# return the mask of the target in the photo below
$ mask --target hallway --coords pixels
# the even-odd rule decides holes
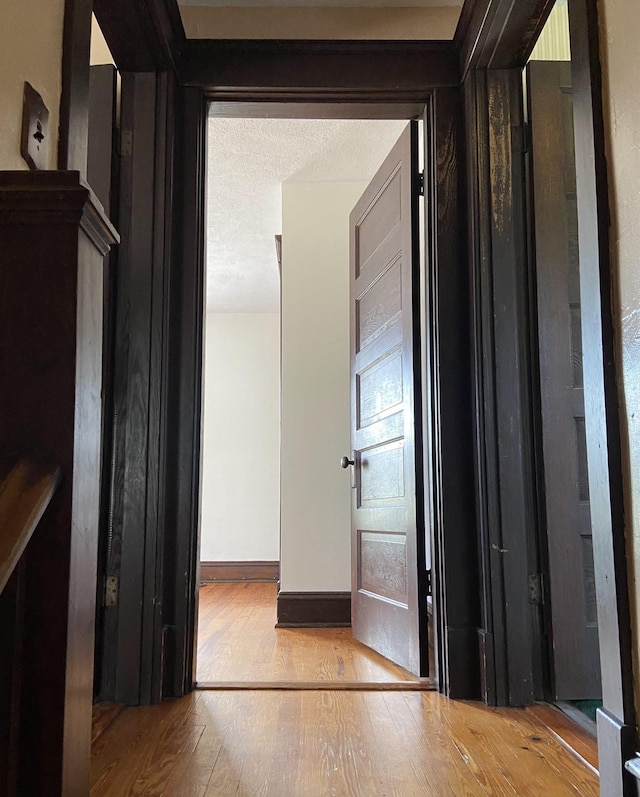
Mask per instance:
[[[169,797],[259,797],[414,797],[487,797],[491,795],[527,797],[597,797],[598,777],[569,753],[529,711],[518,709],[491,709],[476,703],[450,701],[433,692],[275,691],[202,691],[156,706],[125,709],[93,745],[90,795],[94,797],[124,797],[128,795],[165,795]]]
[[[185,697],[151,707],[96,710],[90,788],[92,797],[124,797],[128,795],[164,795],[168,797],[328,797],[411,797],[421,795],[432,797],[597,797],[599,784],[594,769],[572,755],[554,733],[565,720],[554,708],[492,709],[478,703],[450,701],[433,691],[422,691],[410,675],[352,639],[350,628],[310,629],[275,629],[275,583],[212,583],[200,588],[199,675],[203,688]],[[569,725],[573,746],[592,762],[595,743],[581,729]],[[107,716],[116,709],[115,721]]]

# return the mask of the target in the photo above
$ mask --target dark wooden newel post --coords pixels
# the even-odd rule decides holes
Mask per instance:
[[[100,465],[100,444],[103,259],[118,237],[78,172],[42,172],[0,172],[0,456],[9,459],[21,450],[34,447],[47,452],[62,468],[62,483],[25,552],[25,594],[17,759],[17,793],[41,796],[87,797],[89,772]]]

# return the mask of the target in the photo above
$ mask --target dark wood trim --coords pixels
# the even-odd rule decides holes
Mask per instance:
[[[172,240],[172,253],[168,310],[170,318],[166,440],[167,447],[163,595],[163,696],[179,696],[191,690],[195,677],[199,552],[200,450],[203,378],[203,329],[205,306],[205,266],[204,257],[205,223],[206,105],[200,88],[178,88],[175,100],[175,160],[173,176],[174,202]]]
[[[491,204],[488,156],[489,148],[486,115],[487,96],[486,73],[483,69],[470,72],[464,83],[466,132],[468,231],[470,282],[473,400],[474,406],[474,453],[478,547],[480,570],[480,626],[478,631],[482,698],[490,705],[505,705],[507,701],[506,646],[504,635],[504,613],[502,575],[499,565],[500,533],[499,496],[497,473],[496,414],[493,339],[493,298],[491,265],[490,214],[480,212]]]
[[[301,100],[288,102],[264,101],[219,100],[213,99],[209,106],[209,116],[221,118],[294,118],[323,119],[398,119],[407,120],[420,118],[424,110],[425,101],[409,102],[389,102],[381,103],[348,101],[332,102],[306,102]]]
[[[277,600],[277,620],[276,627],[328,627],[351,626],[351,592],[279,592]]]
[[[89,107],[89,76],[92,0],[66,0],[65,5],[63,34],[62,85],[60,108],[58,151],[58,168],[62,170],[77,170],[85,178],[87,171],[87,154]]]
[[[181,65],[184,84],[202,87],[208,99],[226,100],[328,102],[362,102],[375,98],[381,102],[413,102],[425,99],[435,87],[459,85],[458,57],[451,42],[327,41],[265,40],[188,40],[183,48]]]
[[[87,794],[89,788],[91,683],[93,661],[99,492],[102,277],[104,253],[118,240],[111,226],[77,172],[0,172],[0,247],[2,251],[0,327],[0,381],[11,388],[0,392],[0,451],[9,452],[35,446],[45,449],[60,465],[64,479],[34,533],[24,555],[24,632],[18,634],[21,649],[17,773],[17,793],[42,795]]]
[[[506,664],[509,675],[509,701],[511,705],[522,705],[542,696],[537,685],[536,652],[536,626],[540,623],[539,609],[530,603],[527,585],[529,574],[538,572],[536,537],[537,521],[537,503],[531,384],[531,333],[529,267],[527,256],[526,191],[523,143],[523,103],[521,69],[491,70],[487,73],[487,113],[489,125],[489,155],[491,178],[491,232],[494,352],[493,356],[497,427],[498,474],[501,528],[495,565],[501,570],[505,601]]]
[[[517,4],[511,0],[468,0],[464,5],[454,37],[454,42],[460,55],[460,68],[463,81],[471,69],[505,69],[524,66],[553,7],[555,0],[518,0]]]
[[[424,388],[429,417],[425,431],[428,502],[434,531],[432,550],[437,619],[435,625],[439,686],[448,696],[462,698],[478,697],[479,692],[479,672],[477,648],[478,604],[477,547],[473,506],[467,497],[473,494],[472,417],[470,374],[469,274],[464,242],[466,211],[463,200],[465,178],[462,93],[459,88],[437,89],[426,110],[425,125],[427,140],[425,183],[428,200],[425,204],[427,239],[426,285],[422,289],[426,324]]]
[[[167,71],[177,73],[181,53],[186,39],[178,6],[176,0],[128,0],[124,3],[119,0],[93,0],[93,10],[119,71],[142,72]]]
[[[101,576],[118,578],[118,605],[102,607],[100,628],[102,634],[100,664],[96,672],[96,697],[128,704],[156,702],[162,698],[162,648],[163,602],[158,599],[163,583],[165,525],[167,389],[169,308],[172,228],[170,224],[173,196],[173,107],[174,85],[167,73],[123,73],[121,95],[121,128],[131,134],[131,147],[120,156],[120,223],[123,230],[122,244],[116,264],[113,401],[109,425],[113,435],[113,452],[108,464],[110,489],[108,518]]]
[[[224,581],[229,582],[239,582],[243,581],[258,582],[278,581],[280,565],[278,561],[200,561],[200,582],[203,583]]]
[[[446,309],[448,323],[447,334],[440,342],[443,354],[437,364],[435,355],[431,354],[433,374],[436,381],[442,377],[442,395],[451,412],[446,415],[443,437],[450,445],[447,453],[435,448],[433,454],[444,463],[444,495],[448,543],[455,551],[456,538],[465,554],[460,556],[466,573],[446,587],[452,608],[451,623],[446,629],[450,658],[440,666],[443,689],[445,668],[454,675],[446,687],[451,695],[470,697],[479,695],[477,640],[477,572],[475,568],[476,547],[473,513],[469,511],[468,496],[472,493],[471,414],[469,379],[469,338],[466,326],[453,311],[453,307],[468,307],[468,276],[461,246],[464,239],[465,213],[461,198],[464,194],[463,170],[459,162],[464,150],[461,137],[461,95],[459,90],[440,89],[440,99],[435,101],[433,122],[438,126],[438,140],[433,139],[427,161],[438,184],[433,198],[439,211],[433,213],[430,228],[434,258],[432,266],[442,278],[431,289],[440,291],[439,300]],[[194,324],[200,308],[192,305],[189,309],[176,308],[172,311],[174,319],[184,317],[183,363],[189,361],[200,344]],[[181,483],[184,499],[182,517],[187,524],[189,515],[194,519],[191,531],[196,549],[198,465],[189,471],[194,491],[189,500],[187,479]],[[317,100],[312,87],[296,87],[291,116],[303,119]],[[182,411],[187,413],[200,406],[199,381],[183,385],[180,394]],[[384,103],[385,92],[380,94],[370,87],[360,99],[370,107],[366,118],[377,118]],[[245,85],[241,93],[254,115],[261,104],[268,115],[269,104],[259,90]],[[184,189],[177,187],[190,214],[194,214],[194,176],[183,176]],[[434,92],[418,89],[404,97],[411,105],[432,103]],[[197,614],[197,595],[193,594],[193,604],[189,610],[195,625]],[[193,439],[184,439],[184,457],[193,451]],[[435,577],[443,590],[448,573],[442,571]],[[196,235],[186,239],[186,246],[198,240],[199,231],[196,227]],[[165,636],[176,633],[175,627],[165,625]],[[320,68],[321,58],[314,69],[321,87]],[[459,665],[461,676],[456,681],[454,668]],[[165,597],[165,606],[172,600],[170,590]],[[433,447],[442,445],[434,439]],[[461,463],[464,471],[456,470]],[[434,339],[428,345],[437,345]]]

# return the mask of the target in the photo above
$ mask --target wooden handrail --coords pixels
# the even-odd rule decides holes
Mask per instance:
[[[0,485],[0,595],[4,589],[20,559],[31,537],[59,484],[61,475],[59,467],[49,462],[41,462],[35,456],[25,455],[20,458]]]

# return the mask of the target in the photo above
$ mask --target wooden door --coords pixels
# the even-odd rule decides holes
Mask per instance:
[[[576,185],[571,86],[571,65],[567,62],[531,62],[527,69],[527,78],[531,144],[534,232],[544,479],[544,503],[546,514],[553,692],[554,699],[599,699],[601,692],[596,601],[585,431]]]
[[[352,622],[354,637],[415,674],[426,675],[426,593],[419,587],[418,556],[424,561],[424,536],[417,520],[423,505],[416,452],[421,451],[418,372],[419,356],[417,297],[418,283],[418,216],[417,123],[411,121],[355,207],[350,218],[350,250],[351,400],[353,466],[352,515]]]

